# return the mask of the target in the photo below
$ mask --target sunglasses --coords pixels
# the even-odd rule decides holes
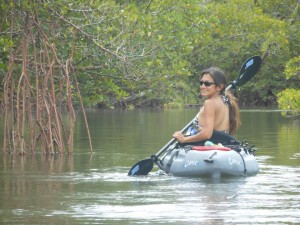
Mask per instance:
[[[207,87],[211,86],[212,84],[216,84],[214,82],[204,81],[200,81],[200,86],[204,85],[203,84]]]

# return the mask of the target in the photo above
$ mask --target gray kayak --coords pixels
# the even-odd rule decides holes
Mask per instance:
[[[224,139],[221,140],[217,140],[229,145],[218,144],[220,145],[207,146],[203,143],[192,145],[185,145],[175,144],[167,149],[164,155],[161,156],[158,163],[161,170],[165,173],[176,176],[187,177],[194,177],[209,176],[213,177],[230,176],[243,176],[254,175],[259,172],[259,166],[254,153],[257,150],[252,147],[250,147],[246,144],[235,141],[230,143]]]

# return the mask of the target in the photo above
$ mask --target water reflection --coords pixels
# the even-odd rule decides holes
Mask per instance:
[[[134,163],[155,153],[169,140],[172,131],[180,129],[191,119],[195,112],[191,111],[153,112],[142,111],[121,113],[91,112],[89,117],[93,139],[94,153],[90,156],[88,142],[79,122],[77,129],[74,155],[51,156],[39,155],[21,157],[1,156],[0,174],[0,224],[129,224],[160,224],[164,223],[175,224],[295,224],[300,223],[300,202],[299,123],[281,118],[279,112],[242,112],[243,125],[240,130],[239,137],[255,144],[259,148],[257,155],[261,170],[256,176],[246,177],[213,179],[209,178],[182,178],[157,174],[155,169],[148,176],[128,177],[127,172]]]

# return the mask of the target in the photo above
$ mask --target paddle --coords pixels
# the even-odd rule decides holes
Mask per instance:
[[[261,65],[262,60],[260,56],[253,56],[245,61],[240,70],[238,78],[232,82],[227,86],[226,90],[228,90],[237,86],[241,86],[243,85],[251,79],[258,71]]]
[[[227,86],[226,90],[228,90],[235,87],[244,85],[247,82],[257,73],[260,67],[261,63],[261,57],[257,56],[253,56],[245,61],[240,70],[239,75],[236,80],[232,82]],[[172,138],[157,154],[153,155],[149,158],[142,160],[138,162],[129,170],[128,174],[129,176],[140,175],[146,175],[151,171],[153,167],[153,163],[156,163],[159,168],[163,169],[161,165],[160,164],[158,157],[168,149],[168,147],[175,143],[178,139]],[[194,120],[193,118],[181,131],[182,133],[186,132],[188,128],[192,125],[192,124]]]

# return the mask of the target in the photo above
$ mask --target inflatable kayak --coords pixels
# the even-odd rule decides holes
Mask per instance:
[[[230,176],[241,176],[254,175],[259,172],[259,166],[256,159],[255,154],[256,149],[253,146],[249,147],[247,143],[238,142],[234,137],[226,133],[215,131],[213,137],[209,140],[205,142],[193,143],[188,145],[184,145],[177,143],[169,147],[161,157],[156,159],[156,163],[163,172],[169,174],[176,176],[190,177],[209,176],[213,177]]]

